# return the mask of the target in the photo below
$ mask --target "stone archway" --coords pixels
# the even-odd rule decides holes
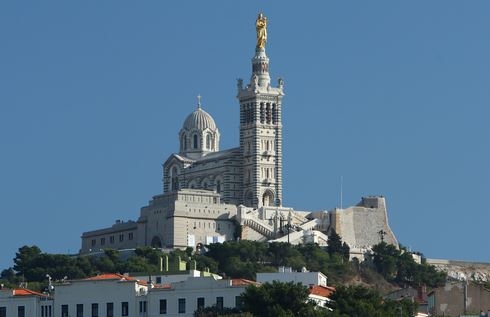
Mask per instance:
[[[244,205],[248,207],[252,207],[253,205],[253,195],[251,191],[250,191],[246,192],[246,193],[244,197]]]
[[[151,241],[151,247],[156,248],[162,248],[162,243],[161,239],[157,236],[154,236]]]
[[[262,196],[262,205],[265,206],[273,206],[274,204],[274,195],[271,191],[267,190],[267,192],[266,190]]]

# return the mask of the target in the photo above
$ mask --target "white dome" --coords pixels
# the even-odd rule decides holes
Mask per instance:
[[[199,106],[196,110],[189,115],[184,122],[183,129],[190,131],[194,130],[203,131],[208,128],[213,131],[217,130],[216,129],[216,125],[214,119],[206,112]]]

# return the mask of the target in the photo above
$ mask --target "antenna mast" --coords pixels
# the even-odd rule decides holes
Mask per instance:
[[[343,209],[343,176],[340,176],[340,209]]]

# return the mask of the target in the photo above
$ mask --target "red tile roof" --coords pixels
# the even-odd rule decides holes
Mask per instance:
[[[85,280],[119,280],[132,281],[136,279],[121,274],[113,273],[105,273],[107,274],[102,274],[84,279]]]
[[[260,283],[251,280],[243,279],[231,279],[232,284],[230,285],[235,286],[241,286],[256,285],[260,285]]]
[[[48,295],[37,292],[27,289],[13,289],[13,296],[38,296],[47,297]]]
[[[156,284],[152,287],[154,288],[161,289],[171,289],[172,287],[172,285],[168,283],[164,284]]]
[[[330,296],[335,290],[335,288],[326,286],[325,286],[314,285],[309,288],[310,294],[325,297],[330,297]]]
[[[91,281],[110,280],[128,281],[132,281],[136,282],[141,285],[147,285],[146,281],[141,281],[129,276],[116,273],[104,273],[106,274],[102,274],[84,279],[83,280]]]

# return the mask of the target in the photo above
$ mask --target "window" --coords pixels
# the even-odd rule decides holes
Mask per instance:
[[[142,313],[146,313],[147,309],[147,302],[145,301],[140,301],[139,304],[139,312]]]
[[[119,236],[119,240],[121,243],[124,239],[124,234],[120,234]]]
[[[42,305],[41,308],[41,317],[52,317],[52,307],[49,305]],[[0,317],[5,317],[7,316],[2,316],[0,312]]]
[[[195,134],[193,137],[193,148],[196,149],[198,148],[198,136]]]
[[[99,310],[98,303],[92,303],[92,306],[91,317],[99,317]]]
[[[101,238],[100,240],[100,244],[103,245],[105,245],[105,238]]]
[[[122,302],[121,305],[121,312],[122,316],[128,316],[129,309],[128,304],[128,302]]]
[[[61,305],[61,317],[68,317],[68,305]]]
[[[7,312],[6,307],[0,307],[0,317],[7,317],[6,312]]]
[[[184,134],[182,134],[181,139],[181,148],[182,150],[186,150],[187,146],[186,141],[186,135]]]
[[[25,306],[18,306],[18,317],[25,317]]]
[[[114,240],[114,236],[110,236],[110,240],[109,238],[111,244],[114,244],[115,238]]]
[[[207,149],[211,149],[211,138],[210,134],[207,134],[206,137],[206,147]]]
[[[221,193],[221,182],[222,181],[218,180],[216,185],[216,189],[217,193]],[[216,201],[215,202],[216,204]]]
[[[160,299],[159,304],[160,307],[159,308],[160,314],[167,314],[167,300],[165,299]]]
[[[113,317],[114,315],[114,304],[112,303],[107,303],[106,306],[106,317]]]
[[[162,282],[162,278],[163,277],[160,276],[156,277],[156,282],[157,284],[161,284]]]
[[[77,304],[76,307],[76,316],[79,317],[83,317],[83,304]]]
[[[223,297],[216,297],[216,305],[217,309],[223,309]]]
[[[236,296],[235,299],[235,307],[240,310],[242,309],[244,304],[243,297],[241,296]]]
[[[201,309],[204,308],[205,304],[205,300],[204,297],[201,297],[197,298],[197,309]]]
[[[186,299],[184,298],[179,298],[178,301],[178,313],[185,313],[186,311]]]
[[[91,242],[91,246],[95,246],[96,244],[96,239],[92,239]]]
[[[129,233],[128,234],[128,239],[131,240],[133,239],[133,233],[131,232]]]

